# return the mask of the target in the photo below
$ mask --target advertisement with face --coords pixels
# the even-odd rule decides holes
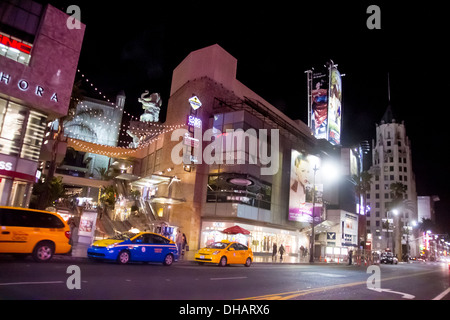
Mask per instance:
[[[320,158],[293,150],[292,149],[291,158],[291,171],[290,186],[289,209],[289,213],[288,220],[293,221],[312,223],[312,219],[313,201],[314,203],[316,220],[320,217],[321,209],[322,208],[323,186],[319,172],[314,176],[314,166],[320,167]],[[315,195],[315,199],[313,199],[313,192],[314,184],[316,190]]]
[[[340,145],[341,127],[341,113],[342,91],[342,85],[341,76],[338,70],[334,67],[330,69],[330,93],[329,98],[328,121],[328,141],[335,145]]]
[[[319,74],[319,75],[314,74],[313,78],[313,87],[311,93],[311,128],[313,131],[315,138],[320,139],[327,139],[328,108],[328,85],[329,87],[328,78],[326,75]]]

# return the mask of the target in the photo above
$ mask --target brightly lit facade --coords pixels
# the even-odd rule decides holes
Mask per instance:
[[[84,32],[84,25],[80,24],[80,29],[68,30],[66,26],[67,15],[50,5],[46,6],[30,0],[20,1],[6,1],[1,3],[0,20],[0,205],[10,205],[28,207],[33,185],[39,175],[38,166],[47,119],[61,117],[67,112]]]
[[[134,132],[144,138],[132,156],[137,159],[134,164],[133,173],[136,180],[132,183],[151,207],[155,215],[186,234],[191,249],[196,249],[209,243],[227,238],[237,240],[251,247],[254,252],[270,254],[274,244],[285,246],[288,254],[299,254],[301,248],[310,248],[311,215],[289,215],[289,201],[293,171],[292,153],[297,152],[323,159],[330,157],[340,158],[340,147],[315,139],[307,125],[299,120],[292,120],[236,79],[237,60],[219,46],[214,45],[190,53],[174,71],[170,98],[168,102],[166,122],[162,124],[135,124]],[[355,203],[347,216],[343,210],[329,221],[326,214],[328,207],[339,208],[339,196],[327,181],[316,185],[317,200],[315,204],[316,216],[315,252],[317,259],[324,256],[327,247],[339,246],[339,255],[347,256],[347,248],[357,246],[357,217]],[[210,153],[212,140],[226,147],[226,137],[237,139],[238,130],[245,135],[246,144],[237,146],[231,153],[222,148]],[[250,231],[250,235],[226,235],[220,231],[236,224]],[[339,241],[327,241],[327,233],[333,229],[338,232]],[[176,178],[157,185],[152,184],[156,176]],[[348,220],[354,218],[353,224],[342,231],[341,216]],[[270,160],[260,157],[266,146]],[[215,156],[217,161],[207,162],[208,154]],[[309,185],[311,189],[313,179],[311,175]]]

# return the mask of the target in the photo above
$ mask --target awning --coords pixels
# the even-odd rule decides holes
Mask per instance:
[[[158,185],[164,183],[170,183],[170,181],[175,177],[160,175],[150,175],[143,178],[139,178],[131,183],[131,186],[136,187],[148,187],[154,185]]]
[[[228,234],[240,234],[249,235],[250,233],[251,232],[237,225],[234,226],[230,227],[223,230],[222,232]]]

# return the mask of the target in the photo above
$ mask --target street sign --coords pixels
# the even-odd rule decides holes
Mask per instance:
[[[336,240],[336,232],[327,232],[327,240]]]
[[[196,110],[202,106],[202,104],[200,100],[199,100],[197,96],[194,96],[189,99],[190,106],[191,104],[192,109]]]

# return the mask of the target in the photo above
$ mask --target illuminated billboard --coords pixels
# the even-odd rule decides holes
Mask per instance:
[[[327,129],[328,119],[328,76],[319,74],[313,76],[313,87],[311,93],[311,129],[313,130],[314,136],[318,139],[327,139],[328,127]]]
[[[341,116],[342,106],[342,86],[341,75],[332,61],[327,63],[327,71],[322,73],[315,73],[311,70],[307,71],[308,79],[308,92],[309,96],[308,103],[308,123],[312,131],[315,138],[328,140],[332,145],[340,145],[341,139],[341,126],[342,120]]]
[[[328,110],[328,141],[333,144],[338,145],[340,144],[341,130],[341,114],[342,92],[342,85],[341,76],[339,72],[335,66],[330,69],[330,84]]]
[[[320,158],[293,150],[291,151],[291,172],[290,185],[289,208],[289,214],[288,219],[292,221],[312,223],[313,202],[314,202],[315,214],[316,219],[321,216],[322,201],[323,193],[323,186],[320,175],[317,173],[314,177],[314,170],[315,164],[318,168],[320,164]],[[313,199],[313,190],[315,184],[315,199]]]

